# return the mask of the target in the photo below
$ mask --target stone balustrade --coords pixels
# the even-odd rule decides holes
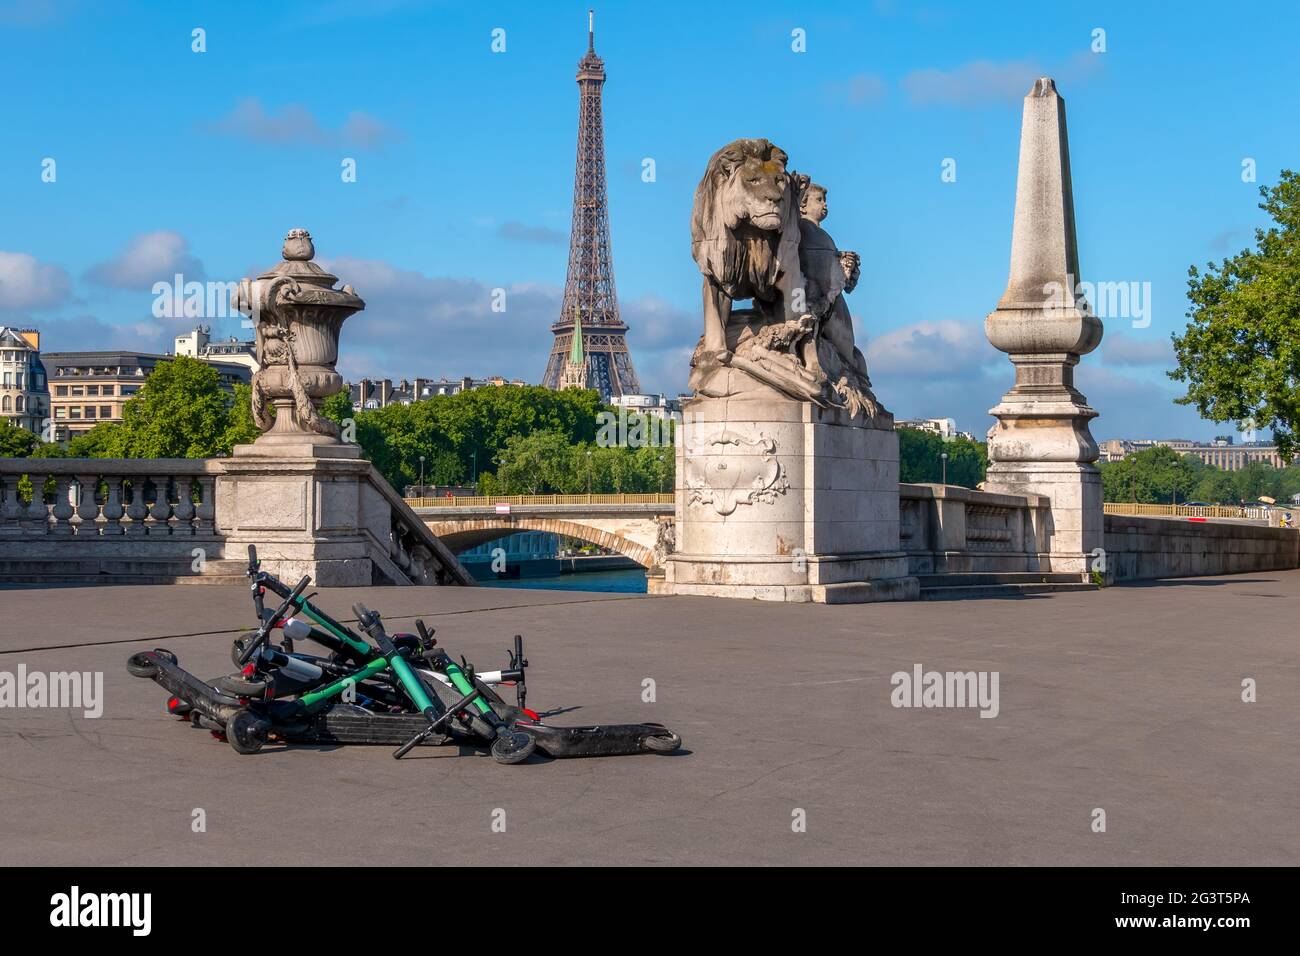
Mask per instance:
[[[913,575],[1052,571],[1049,555],[1052,526],[1049,500],[1045,496],[992,493],[951,486],[903,483],[900,487],[901,541]],[[1204,516],[1205,509],[1191,509],[1186,506],[1137,506],[1151,509],[1152,514],[1132,515],[1112,512],[1109,505],[1104,519],[1104,544],[1089,562],[1113,581],[1123,581],[1289,569],[1300,566],[1300,531]],[[1215,509],[1231,513],[1232,518],[1251,517],[1237,509]]]
[[[215,485],[218,475],[217,462],[186,459],[35,459],[0,459],[0,537],[31,539],[215,538]]]
[[[956,486],[928,484],[900,484],[900,533],[902,549],[907,553],[910,573],[920,574],[1045,571],[1046,561],[1049,502],[1046,497],[1013,495],[978,491]]]
[[[220,514],[221,489],[229,459],[30,459],[0,459],[0,582],[33,583],[155,582],[202,578],[219,583],[242,580],[243,553],[226,554],[232,516]],[[359,462],[359,477],[367,502],[369,520],[360,532],[376,583],[417,584],[473,584],[473,580],[453,555],[368,462]],[[268,567],[283,576],[295,573],[290,561],[282,570],[275,567],[277,550],[272,539],[263,550]]]

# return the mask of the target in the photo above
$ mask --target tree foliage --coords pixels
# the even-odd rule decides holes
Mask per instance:
[[[370,410],[353,411],[345,395],[326,400],[322,413],[343,425],[350,422],[363,452],[398,490],[419,482],[423,454],[425,485],[476,484],[486,493],[577,493],[587,491],[587,450],[592,450],[592,492],[654,490],[659,486],[651,483],[658,455],[665,454],[669,471],[664,489],[671,489],[671,448],[637,449],[622,447],[603,448],[595,446],[598,413],[608,410],[595,391],[575,389],[556,391],[534,386],[504,386],[483,388]],[[575,446],[583,448],[575,458]]]
[[[1257,428],[1270,428],[1281,453],[1289,458],[1300,423],[1300,175],[1284,169],[1276,186],[1259,188],[1263,201],[1259,205],[1274,221],[1272,228],[1255,230],[1255,246],[1217,264],[1210,262],[1202,273],[1194,265],[1188,269],[1189,324],[1184,334],[1173,338],[1178,366],[1169,376],[1188,385],[1179,403],[1194,406],[1202,416],[1215,421],[1251,420]]]
[[[1300,466],[1278,469],[1256,461],[1237,471],[1227,471],[1205,463],[1193,456],[1181,454],[1167,447],[1155,447],[1100,465],[1105,500],[1111,502],[1164,503],[1199,501],[1215,504],[1238,504],[1257,500],[1264,495],[1283,502],[1300,493]]]
[[[900,481],[907,483],[940,483],[943,479],[943,465],[942,454],[947,453],[947,483],[972,488],[984,480],[988,464],[986,444],[961,438],[946,441],[939,435],[932,432],[910,428],[900,428],[897,432],[899,440],[900,468]]]

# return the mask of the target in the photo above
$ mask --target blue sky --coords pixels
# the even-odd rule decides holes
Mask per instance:
[[[1300,129],[1291,117],[1300,20],[1294,4],[777,2],[743,4],[603,2],[596,7],[597,51],[606,59],[605,123],[614,266],[632,352],[645,389],[676,393],[700,327],[698,272],[690,256],[688,222],[692,193],[710,153],[736,136],[768,136],[830,192],[829,232],[863,257],[862,281],[849,300],[880,398],[900,417],[945,416],[982,435],[991,422],[986,411],[1011,384],[1011,365],[983,339],[982,322],[1006,284],[1022,97],[1036,75],[1053,75],[1067,103],[1083,279],[1151,284],[1150,327],[1108,318],[1104,344],[1081,362],[1076,382],[1099,412],[1096,437],[1210,437],[1225,430],[1172,403],[1169,335],[1184,326],[1186,267],[1243,249],[1262,220],[1256,189],[1296,163]],[[340,367],[349,376],[541,376],[565,274],[577,105],[575,65],[585,49],[586,3],[218,2],[93,3],[88,0],[0,0],[0,75],[6,95],[0,133],[0,323],[41,327],[47,348],[163,348],[192,321],[154,319],[150,287],[157,278],[237,279],[273,265],[287,229],[308,227],[322,259],[369,303],[344,329]],[[506,313],[490,311],[491,288],[507,288]],[[207,52],[191,51],[193,28],[205,29]],[[492,29],[505,29],[506,52],[491,52]],[[357,182],[341,181],[343,159],[356,160]],[[1254,159],[1259,183],[1241,181],[1245,158]],[[642,159],[655,159],[656,182],[641,181]],[[55,159],[57,180],[42,182],[44,159]],[[947,158],[956,159],[956,182],[940,179]],[[806,52],[792,51],[794,29],[806,31]],[[1105,31],[1105,53],[1091,52],[1096,28]]]

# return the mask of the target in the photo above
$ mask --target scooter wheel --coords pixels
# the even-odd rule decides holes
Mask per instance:
[[[136,677],[149,679],[155,677],[158,672],[158,666],[151,661],[147,652],[143,652],[131,656],[125,666],[129,673]]]
[[[247,680],[238,675],[230,675],[218,679],[215,683],[219,689],[233,696],[247,698],[261,699],[268,696],[268,691],[272,684],[271,679]]]
[[[225,729],[227,738],[233,749],[240,754],[256,754],[265,744],[269,727],[267,722],[246,709],[241,709],[230,718]]]
[[[515,764],[524,761],[535,751],[536,741],[532,735],[518,730],[502,732],[496,737],[491,746],[491,752],[494,759],[501,764]]]
[[[645,738],[644,745],[649,751],[668,753],[675,751],[681,747],[682,743],[681,737],[675,733],[667,732],[662,735],[653,735]]]

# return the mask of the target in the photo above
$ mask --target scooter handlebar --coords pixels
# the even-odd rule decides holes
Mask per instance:
[[[298,598],[310,583],[310,575],[304,575],[277,610],[272,615],[262,622],[254,637],[243,650],[239,656],[238,663],[241,667],[248,662],[266,641],[271,629],[295,603]]]

